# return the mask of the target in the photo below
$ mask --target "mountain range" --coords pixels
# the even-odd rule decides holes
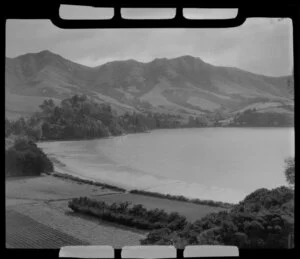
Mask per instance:
[[[119,114],[128,111],[149,111],[187,116],[207,116],[220,113],[230,116],[245,110],[254,108],[261,112],[273,112],[291,115],[294,101],[294,84],[292,76],[272,77],[252,73],[236,68],[210,65],[197,57],[187,55],[169,59],[159,58],[147,63],[139,62],[135,60],[114,61],[95,67],[89,67],[78,64],[46,50],[38,53],[30,53],[13,58],[6,58],[5,77],[5,99],[6,117],[11,118],[29,115],[38,110],[39,105],[46,99],[52,98],[56,103],[75,94],[85,94],[100,103],[109,103]]]

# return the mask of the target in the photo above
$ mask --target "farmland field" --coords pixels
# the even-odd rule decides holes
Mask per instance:
[[[18,198],[27,199],[35,201],[51,200],[64,199],[68,199],[82,195],[84,196],[89,195],[97,195],[109,193],[113,191],[95,186],[78,183],[72,181],[59,178],[51,176],[38,176],[36,177],[17,177],[9,178],[6,182],[6,198]]]
[[[84,196],[110,203],[117,202],[129,201],[133,204],[142,204],[147,208],[152,209],[156,208],[163,209],[167,212],[177,212],[187,217],[188,220],[193,221],[202,217],[212,212],[216,212],[223,209],[208,206],[189,203],[126,193],[117,193],[108,189],[90,185],[75,182],[51,176],[43,176],[39,177],[23,177],[6,179],[6,241],[7,247],[18,248],[55,248],[67,245],[78,245],[82,244],[99,245],[111,245],[117,249],[125,245],[139,245],[141,239],[145,238],[146,233],[137,231],[136,229],[127,228],[105,221],[90,217],[85,217],[73,212],[68,206],[68,201],[73,198]]]
[[[59,248],[66,245],[88,245],[88,243],[73,237],[67,234],[44,225],[30,218],[15,211],[11,210],[6,210],[6,241],[9,245],[7,246],[14,248]]]
[[[115,192],[108,189],[63,179],[51,176],[43,176],[39,177],[18,177],[6,179],[6,184],[5,188],[6,196],[6,248],[56,248],[67,245],[78,245],[82,244],[97,245],[110,245],[116,248],[120,248],[125,245],[139,245],[139,240],[145,237],[143,233],[139,233],[135,232],[130,229],[122,229],[106,222],[95,220],[77,215],[73,215],[71,210],[68,206],[68,201],[73,198],[80,196],[106,195]],[[57,237],[52,241],[53,237]]]
[[[182,215],[186,217],[190,221],[194,221],[200,219],[210,213],[214,212],[218,212],[225,209],[204,205],[195,204],[184,202],[176,201],[165,199],[147,196],[132,194],[126,193],[128,194],[114,194],[102,196],[95,196],[91,197],[92,199],[99,200],[109,203],[117,202],[116,203],[128,201],[134,204],[140,204],[144,205],[148,209],[162,209],[169,213],[172,212],[177,212]]]

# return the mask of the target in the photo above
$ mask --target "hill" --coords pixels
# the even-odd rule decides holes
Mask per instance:
[[[209,64],[197,57],[185,56],[169,59],[164,58],[156,59],[148,63],[142,63],[134,60],[118,61],[113,61],[97,67],[92,68],[75,63],[49,51],[44,51],[37,53],[30,53],[13,58],[6,58],[6,67],[5,71],[6,79],[5,85],[6,89],[6,108],[7,116],[31,115],[46,98],[52,98],[56,102],[77,94],[86,94],[99,103],[109,103],[119,114],[128,111],[147,111],[180,115],[186,118],[190,116],[214,116],[220,113],[226,118],[239,111],[249,106],[254,107],[263,105],[268,107],[273,112],[293,114],[293,81],[291,76],[281,77],[269,77],[255,74],[235,68],[215,66]]]

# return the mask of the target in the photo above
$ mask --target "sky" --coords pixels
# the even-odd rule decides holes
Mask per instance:
[[[172,58],[184,55],[190,55],[201,58],[205,62],[215,65],[235,67],[255,73],[271,76],[281,76],[291,74],[293,69],[292,22],[289,18],[283,20],[264,18],[250,18],[244,24],[238,27],[230,28],[196,29],[67,29],[59,29],[49,20],[6,20],[6,57],[14,57],[28,53],[35,53],[44,50],[49,50],[77,63],[93,67],[115,60],[122,60],[133,59],[143,62],[149,62],[156,58]],[[154,13],[142,10],[138,11],[124,10],[122,16],[136,19],[147,16],[147,18],[160,18],[167,14],[170,18],[175,14],[174,10],[164,10]],[[60,15],[64,18],[94,18],[98,14],[90,10],[80,11],[72,9],[61,10]],[[219,15],[219,18],[227,18],[234,14],[231,10],[219,12],[209,10],[196,12],[191,9],[189,13],[191,18],[208,18],[212,15]],[[98,12],[99,17],[110,18],[114,13],[106,9]]]

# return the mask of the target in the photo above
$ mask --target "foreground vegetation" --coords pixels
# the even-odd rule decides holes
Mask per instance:
[[[6,176],[18,176],[39,175],[42,173],[48,173],[53,171],[53,164],[43,151],[39,148],[37,146],[34,142],[26,138],[17,138],[11,141],[6,147],[5,154],[5,170]]]
[[[280,187],[272,190],[260,189],[250,194],[230,211],[222,211],[218,213],[212,213],[203,218],[192,223],[188,222],[186,218],[176,213],[167,213],[163,210],[156,209],[152,210],[147,210],[140,203],[132,206],[128,202],[108,204],[102,201],[98,201],[83,197],[75,199],[69,202],[69,207],[74,211],[97,217],[97,218],[120,224],[127,226],[148,230],[152,230],[145,239],[141,241],[141,245],[174,245],[181,247],[188,245],[235,245],[241,248],[286,248],[289,234],[293,233],[294,219],[294,193],[290,188],[284,187]]]
[[[183,230],[179,230],[173,231],[168,228],[150,232],[146,239],[142,240],[141,244],[163,244],[167,245],[174,244],[178,247],[189,245],[234,245],[240,248],[287,248],[288,236],[293,233],[294,219],[294,195],[293,191],[285,187],[281,187],[273,190],[260,189],[247,196],[239,205],[235,206],[233,210],[229,212],[224,211],[217,213],[213,213],[191,224],[187,224]]]
[[[179,201],[188,202],[201,205],[206,205],[214,207],[218,207],[228,209],[232,208],[234,205],[234,204],[223,202],[216,201],[210,200],[190,199],[181,195],[177,195],[163,194],[155,192],[152,192],[140,190],[131,190],[130,193],[135,194],[160,198]]]
[[[73,211],[83,213],[89,215],[95,216],[100,219],[109,221],[113,222],[127,226],[138,228],[146,230],[161,229],[166,227],[172,230],[181,229],[187,224],[186,217],[182,216],[175,212],[169,214],[162,210],[157,209],[151,210],[147,210],[143,205],[139,204],[132,206],[131,207],[129,202],[125,202],[117,204],[116,203],[110,204],[110,205],[102,201],[93,200],[89,198],[85,197],[79,197],[71,200],[68,205]]]
[[[115,194],[95,196],[96,197],[90,197],[98,201],[103,201],[109,204],[115,203],[130,202],[131,206],[141,204],[147,209],[162,209],[168,213],[176,212],[181,215],[186,217],[188,221],[193,222],[202,218],[210,213],[214,212],[218,212],[227,209],[205,205],[195,204],[187,202],[183,202],[174,200],[164,199],[155,197],[147,196],[136,194],[127,193],[121,194]],[[82,196],[78,194],[77,197]]]

